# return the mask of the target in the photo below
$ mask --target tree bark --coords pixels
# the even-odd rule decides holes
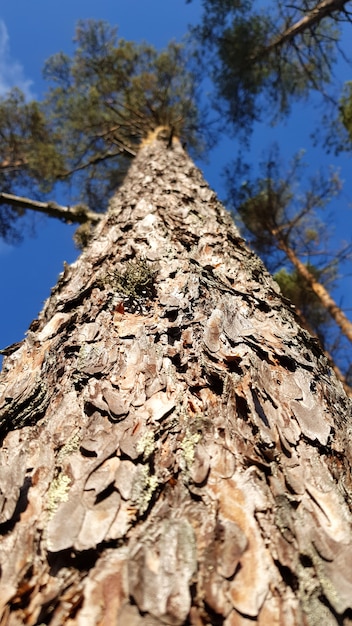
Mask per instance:
[[[1,472],[0,626],[38,625],[99,626],[177,625],[274,626],[351,624],[352,610],[352,549],[350,404],[314,340],[296,324],[290,310],[258,258],[246,247],[230,218],[175,138],[170,148],[158,135],[144,145],[81,258],[64,272],[23,343],[6,356],[0,381]]]

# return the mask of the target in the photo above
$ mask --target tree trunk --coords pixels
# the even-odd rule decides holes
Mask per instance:
[[[271,230],[271,234],[276,240],[280,249],[284,252],[299,274],[304,278],[308,285],[318,298],[329,314],[339,327],[345,337],[352,343],[352,324],[322,284],[318,282],[308,268],[297,256],[294,251],[285,241],[278,229],[276,230]]]
[[[352,624],[351,444],[350,404],[313,339],[298,326],[261,262],[245,245],[229,217],[175,138],[169,148],[158,135],[143,145],[120,191],[112,200],[109,214],[98,224],[95,237],[77,262],[64,272],[23,343],[5,358],[0,382],[1,470],[1,626],[37,625],[100,626],[176,625],[275,626]]]

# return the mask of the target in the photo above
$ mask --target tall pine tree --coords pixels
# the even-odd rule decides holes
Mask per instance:
[[[350,404],[315,341],[295,323],[290,308],[258,258],[246,247],[232,221],[176,139],[164,127],[147,138],[87,248],[75,264],[67,267],[22,344],[9,348],[0,381],[1,469],[1,624],[11,626],[26,624],[111,625],[190,624],[259,625],[348,624],[352,614],[352,586],[349,562],[352,548]]]

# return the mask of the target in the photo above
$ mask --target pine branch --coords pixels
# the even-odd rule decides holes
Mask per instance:
[[[69,223],[77,223],[82,224],[90,221],[91,222],[96,223],[101,220],[101,215],[91,210],[86,206],[81,204],[71,207],[69,206],[65,207],[51,201],[45,202],[36,201],[28,198],[6,193],[0,193],[0,204],[5,204],[10,205],[16,208],[21,208],[34,210],[62,220]]]
[[[266,54],[280,47],[287,42],[291,41],[299,34],[311,28],[316,24],[320,22],[323,18],[331,16],[335,11],[345,11],[344,6],[351,0],[321,0],[314,8],[307,12],[305,16],[277,36],[263,51]]]
[[[66,171],[62,178],[62,179],[70,177],[73,174],[79,171],[84,170],[92,166],[105,161],[109,159],[113,159],[119,156],[123,155],[129,157],[127,158],[135,157],[137,153],[125,145],[122,141],[116,145],[120,146],[118,152],[112,152],[108,151],[103,154],[99,154],[94,156],[90,158],[86,161]]]

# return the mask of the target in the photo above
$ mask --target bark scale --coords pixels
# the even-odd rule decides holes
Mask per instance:
[[[112,200],[109,213],[97,227],[95,237],[76,263],[66,269],[23,343],[5,358],[0,383],[1,472],[0,625],[137,626],[177,625],[274,626],[351,624],[352,611],[352,549],[350,404],[313,339],[298,326],[261,262],[244,244],[232,221],[175,138],[169,148],[159,137],[143,146],[118,194]]]

